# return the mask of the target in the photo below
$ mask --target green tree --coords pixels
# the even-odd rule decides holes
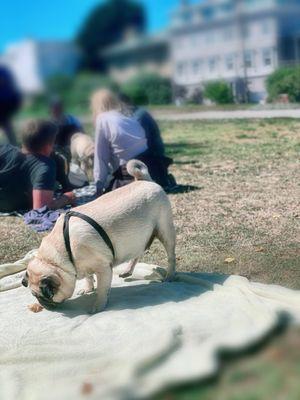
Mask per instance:
[[[115,43],[121,40],[126,30],[130,28],[134,29],[140,33],[145,31],[146,20],[143,6],[132,0],[108,0],[104,3],[99,5],[92,11],[83,24],[77,37],[77,42],[82,50],[83,54],[83,67],[93,70],[103,68],[103,64],[100,58],[100,52],[107,46]]]
[[[224,81],[217,81],[215,82],[211,82],[206,85],[204,91],[204,97],[218,104],[229,104],[234,102],[232,90],[228,84]]]
[[[62,100],[67,100],[70,92],[72,88],[74,80],[74,78],[67,75],[62,75],[58,74],[60,75],[54,75],[49,78],[46,83],[46,90],[49,96],[59,96]]]
[[[300,102],[300,66],[295,67],[289,67],[281,68],[277,70],[267,78],[267,89],[270,102],[271,101],[276,101],[281,94],[286,94],[289,96],[289,100],[293,102]]]
[[[77,106],[78,105],[84,108],[88,106],[91,94],[96,90],[103,88],[108,88],[116,91],[118,90],[118,86],[113,80],[106,76],[94,73],[85,72],[78,75],[75,80],[71,90],[69,94],[68,104]]]
[[[171,83],[169,79],[160,76],[156,74],[149,73],[147,74],[142,73],[131,79],[122,86],[122,91],[131,98],[133,102],[139,105],[148,105],[146,104],[156,105],[169,104],[172,99],[172,92]]]

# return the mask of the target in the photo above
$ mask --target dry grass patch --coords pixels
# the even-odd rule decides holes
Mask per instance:
[[[276,283],[300,289],[300,165],[299,157],[300,147],[300,121],[286,120],[265,120],[267,121],[178,122],[161,124],[168,152],[176,161],[172,169],[179,183],[199,187],[196,191],[170,196],[178,235],[177,258],[179,270],[214,272],[245,275],[253,280],[269,283]],[[295,400],[300,398],[299,374],[300,370],[299,331],[293,331],[289,336],[274,343],[262,354],[228,365],[218,385],[198,386],[164,394],[160,399],[245,400]],[[0,223],[0,262],[13,261],[25,255],[27,251],[38,246],[41,236],[26,228],[21,220],[16,218],[1,218]],[[149,262],[165,265],[166,261],[165,253],[159,243],[155,243],[144,259]]]
[[[277,283],[300,289],[300,209],[299,205],[300,191],[300,164],[299,160],[300,140],[300,123],[289,120],[270,121],[202,122],[168,123],[164,124],[164,136],[168,146],[169,153],[175,157],[176,163],[172,170],[180,183],[198,186],[199,190],[184,194],[171,196],[178,235],[178,265],[180,270],[229,273],[245,275],[251,279],[269,283]],[[156,244],[145,259],[159,262],[165,258],[161,247]],[[234,262],[226,263],[226,258],[234,258]],[[249,140],[249,133],[254,137]],[[241,136],[246,133],[247,137]]]

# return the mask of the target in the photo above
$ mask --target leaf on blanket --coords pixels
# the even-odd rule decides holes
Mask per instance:
[[[81,394],[84,395],[88,395],[92,393],[93,391],[93,385],[90,383],[87,382],[83,383],[83,384],[81,388]]]
[[[36,303],[35,304],[29,305],[28,304],[28,309],[34,313],[38,313],[42,311],[44,309],[40,304]]]
[[[229,257],[225,259],[224,262],[228,264],[235,262],[235,258],[233,257]]]

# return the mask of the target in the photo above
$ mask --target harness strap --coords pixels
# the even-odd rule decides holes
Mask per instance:
[[[103,228],[94,220],[86,215],[74,211],[70,211],[65,214],[64,220],[63,233],[65,245],[69,258],[73,265],[75,266],[74,258],[71,250],[70,239],[69,226],[69,222],[71,217],[76,217],[81,219],[90,224],[99,234],[106,244],[110,249],[114,258],[115,258],[115,251],[112,243],[109,237]]]

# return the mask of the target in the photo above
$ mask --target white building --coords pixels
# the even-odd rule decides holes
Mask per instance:
[[[199,4],[190,5],[188,1],[182,1],[180,7],[172,14],[171,37],[171,54],[173,69],[173,80],[175,85],[186,88],[191,95],[195,89],[202,90],[208,81],[225,80],[231,84],[237,100],[261,101],[267,98],[265,83],[266,77],[281,65],[289,65],[300,61],[300,0],[207,0]]]
[[[14,75],[20,88],[25,94],[30,95],[41,93],[44,89],[45,81],[51,76],[59,74],[64,75],[73,75],[78,68],[80,56],[78,49],[70,42],[25,40],[11,45],[6,50],[4,54],[0,59],[0,62],[8,66]]]

